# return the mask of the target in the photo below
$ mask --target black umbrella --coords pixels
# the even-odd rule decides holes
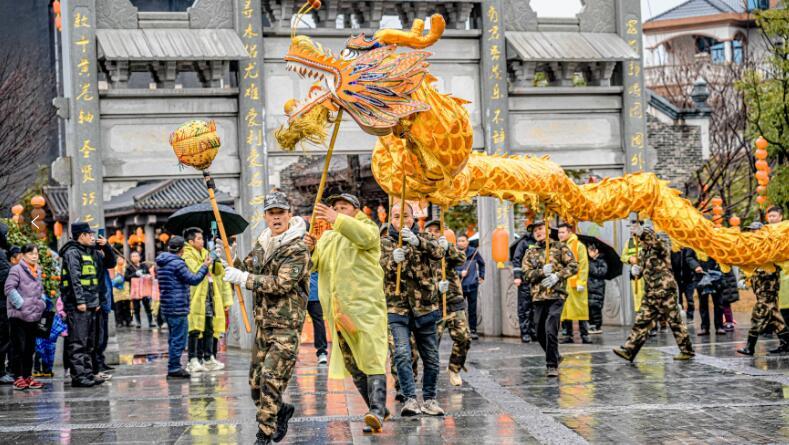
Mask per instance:
[[[186,207],[176,212],[168,218],[166,225],[167,230],[171,233],[181,236],[184,230],[191,227],[196,227],[201,229],[206,233],[210,233],[211,224],[215,219],[211,203],[205,202]],[[246,229],[249,224],[244,218],[231,207],[224,205],[218,205],[222,220],[228,237],[242,233]]]
[[[601,259],[607,263],[607,273],[605,277],[606,280],[611,280],[621,275],[623,266],[619,253],[612,247],[603,241],[595,237],[587,235],[575,234],[578,238],[587,248],[591,245],[595,245],[597,248]],[[551,238],[557,240],[558,240],[558,230],[551,228]]]

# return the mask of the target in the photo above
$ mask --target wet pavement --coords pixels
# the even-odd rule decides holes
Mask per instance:
[[[327,381],[327,368],[318,366],[312,344],[301,345],[298,366],[285,398],[297,406],[288,436],[282,443],[321,444],[515,444],[546,443],[789,443],[789,355],[768,357],[765,350],[777,346],[777,340],[760,339],[755,359],[736,355],[746,336],[747,325],[739,324],[736,332],[722,336],[698,337],[691,328],[698,358],[689,362],[674,362],[671,357],[677,351],[670,331],[649,340],[632,366],[609,352],[625,338],[628,330],[610,326],[589,345],[560,345],[564,359],[558,379],[547,379],[541,350],[536,343],[525,345],[514,339],[483,339],[473,343],[462,388],[450,387],[446,371],[439,376],[439,402],[448,413],[444,418],[392,418],[382,434],[373,436],[362,434],[364,405],[351,381]],[[124,329],[119,334],[122,362],[111,381],[97,388],[71,388],[60,369],[44,390],[16,392],[9,386],[0,386],[0,444],[194,443],[252,444],[256,430],[255,411],[247,386],[248,353],[232,350],[219,355],[228,368],[184,381],[166,381],[166,331]],[[452,342],[444,341],[440,347],[444,370]],[[388,408],[398,413],[390,379]],[[738,314],[740,320],[747,320],[747,314]]]

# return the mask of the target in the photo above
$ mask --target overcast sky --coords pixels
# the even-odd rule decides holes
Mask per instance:
[[[581,8],[581,0],[531,0],[531,5],[538,15],[545,17],[573,17]],[[644,20],[648,19],[665,11],[687,0],[641,0],[642,16]]]

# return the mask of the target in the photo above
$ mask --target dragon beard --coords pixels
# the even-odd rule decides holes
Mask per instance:
[[[316,145],[322,145],[326,142],[328,135],[327,128],[329,124],[333,123],[328,109],[321,105],[317,105],[302,116],[292,120],[287,126],[282,126],[275,131],[274,135],[281,148],[285,151],[294,151],[297,145],[300,145],[306,142]]]

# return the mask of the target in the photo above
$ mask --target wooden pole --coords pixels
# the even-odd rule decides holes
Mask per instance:
[[[338,135],[342,117],[343,109],[340,107],[335,119],[335,123],[328,150],[326,154],[323,170],[311,217],[310,222],[310,236],[315,232],[316,222],[315,218],[317,205],[321,202],[325,189],[326,182],[335,143]]]
[[[404,221],[405,205],[406,187],[406,177],[405,166],[403,165],[402,181],[401,192],[399,226],[400,226],[398,244],[398,248],[402,248],[403,239],[402,234],[403,225]],[[396,282],[396,294],[399,295],[400,293],[401,271],[402,269],[402,263],[398,263],[397,269]]]
[[[203,171],[203,175],[205,180],[210,200],[224,248],[227,262],[232,265],[232,258],[230,248],[230,241],[226,234],[226,233],[216,199],[214,190],[215,184],[208,171]],[[245,328],[247,333],[251,333],[251,327],[249,322],[244,300],[240,285],[235,285],[236,294],[240,305],[241,313]]]
[[[445,224],[444,215],[446,208],[442,207],[440,210],[439,220],[440,226],[440,236],[444,236]],[[447,315],[447,293],[445,290],[442,294],[443,310],[442,319],[446,319]],[[442,281],[446,281],[446,256],[447,252],[446,251],[444,256],[441,260],[441,265]]]

